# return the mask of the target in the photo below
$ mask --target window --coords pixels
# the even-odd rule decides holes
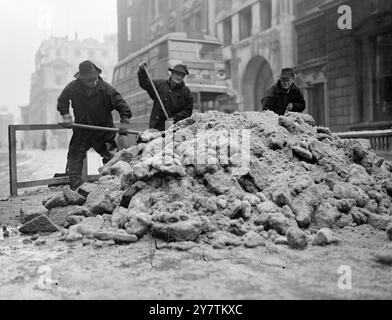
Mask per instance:
[[[185,31],[188,33],[201,32],[201,12],[199,11],[186,20],[184,21],[185,27]]]
[[[318,126],[325,126],[326,124],[325,109],[325,87],[324,83],[317,83],[308,88],[309,106],[311,116],[312,115]]]
[[[167,58],[169,54],[168,49],[168,42],[166,41],[158,45],[158,49],[157,58],[159,60]]]
[[[231,78],[231,60],[226,60],[224,61],[225,65],[225,69],[227,78]]]
[[[261,0],[260,7],[260,24],[261,30],[265,30],[271,28],[272,10],[271,5],[271,1],[269,1]]]
[[[381,121],[392,120],[392,32],[385,34],[376,36],[373,43],[374,47],[374,71],[372,80],[375,86],[374,95],[374,104],[373,117],[375,121]]]
[[[56,49],[56,57],[61,57],[61,50],[60,49]]]
[[[129,62],[127,63],[125,68],[126,68],[125,74],[127,77],[131,75],[133,70],[132,64],[133,63]]]
[[[223,40],[224,46],[227,46],[231,44],[232,42],[232,22],[231,17],[227,18],[223,21]]]
[[[129,43],[132,39],[132,22],[131,17],[127,17],[127,40]]]
[[[125,75],[125,68],[126,68],[124,65],[120,67],[119,70],[118,80],[124,79]]]
[[[250,36],[251,35],[252,27],[252,16],[251,7],[247,7],[249,8],[244,9],[239,13],[240,35],[240,40],[242,40]]]

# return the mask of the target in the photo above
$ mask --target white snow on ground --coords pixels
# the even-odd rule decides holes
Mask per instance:
[[[66,165],[67,149],[58,149],[48,150],[33,149],[29,150],[17,150],[17,176],[18,182],[46,179],[52,178],[55,173],[64,173]],[[3,149],[0,153],[0,197],[6,197],[10,195],[9,182],[9,177],[8,152]],[[88,161],[88,174],[98,174],[98,169],[102,164],[101,158],[92,148],[88,153],[87,157]],[[18,194],[22,193],[23,191],[33,189],[31,188],[27,188],[25,189],[19,189]]]

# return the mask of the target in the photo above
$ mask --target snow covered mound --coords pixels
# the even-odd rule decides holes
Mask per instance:
[[[163,134],[146,132],[142,135],[142,143],[117,153],[113,159],[100,170],[102,176],[97,184],[85,184],[77,192],[86,199],[82,206],[87,212],[86,216],[102,216],[100,231],[83,228],[83,219],[77,221],[67,218],[66,226],[79,233],[97,233],[97,239],[105,238],[102,233],[129,235],[138,239],[148,233],[169,241],[203,241],[217,248],[242,245],[252,247],[264,244],[268,239],[277,243],[287,243],[293,248],[304,248],[309,240],[313,240],[313,244],[326,244],[335,242],[327,228],[341,228],[351,225],[369,224],[378,229],[386,230],[392,221],[392,164],[375,155],[366,140],[343,140],[331,133],[328,128],[316,126],[311,116],[304,114],[290,113],[285,116],[279,116],[272,112],[250,112],[227,114],[214,111],[201,114],[197,113],[173,126]],[[51,211],[60,209],[50,200],[46,204],[51,218]],[[70,206],[63,194],[64,201],[60,207]],[[321,229],[315,237],[310,235]]]

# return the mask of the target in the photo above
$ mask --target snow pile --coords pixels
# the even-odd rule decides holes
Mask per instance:
[[[225,114],[215,111],[202,114],[198,113],[174,126],[162,137],[160,133],[145,132],[142,136],[142,143],[117,153],[113,159],[100,170],[102,176],[97,184],[85,184],[78,189],[79,196],[67,190],[43,202],[48,210],[47,215],[57,225],[69,228],[62,238],[70,241],[85,236],[105,241],[113,240],[117,243],[131,243],[150,233],[168,241],[201,241],[211,244],[216,248],[243,245],[247,247],[262,245],[268,240],[280,244],[288,244],[293,248],[304,248],[315,232],[322,229],[313,239],[314,244],[322,245],[336,242],[325,228],[340,228],[368,223],[378,229],[386,230],[392,221],[392,164],[375,155],[365,140],[343,140],[332,134],[328,128],[316,127],[312,118],[308,115],[295,113],[279,116],[271,112],[252,112]]]

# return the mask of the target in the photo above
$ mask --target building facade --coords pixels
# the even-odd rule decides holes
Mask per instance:
[[[186,32],[189,38],[198,38],[202,39],[205,35],[215,36],[215,0],[206,0],[117,0],[118,24],[118,57],[120,61],[135,52],[147,46],[151,43],[169,33],[180,32]]]
[[[7,107],[3,106],[1,107],[0,105],[0,149],[3,149],[8,147],[8,125],[13,124],[14,120],[14,119],[13,115],[9,112]]]
[[[215,20],[217,33],[223,44],[223,55],[229,76],[228,81],[230,87],[236,94],[235,106],[237,110],[242,111],[261,110],[261,99],[265,92],[277,79],[282,67],[294,67],[295,60],[294,31],[292,23],[294,19],[294,7],[293,0],[217,0],[216,5]]]
[[[102,42],[92,39],[79,40],[76,34],[74,39],[68,39],[68,37],[52,37],[43,41],[36,54],[35,61],[35,71],[32,75],[31,79],[30,100],[29,105],[21,108],[22,119],[25,124],[55,124],[61,121],[61,117],[57,110],[57,100],[59,95],[66,85],[74,79],[74,75],[78,70],[79,62],[86,60],[91,60],[103,71],[101,75],[105,81],[111,82],[112,75],[114,66],[117,60],[117,39],[116,35],[110,35],[104,38]],[[49,148],[67,148],[72,132],[69,130],[54,130],[52,131],[25,131],[23,137],[25,147],[34,148],[40,148],[44,144]]]
[[[295,22],[297,37],[298,58],[297,71],[307,98],[310,112],[318,123],[328,126],[334,131],[354,131],[392,128],[392,1],[382,0],[349,1],[321,0],[296,0],[296,6],[297,18]],[[338,26],[337,22],[340,16],[337,9],[342,5],[350,6],[352,13],[352,29],[341,30]]]
[[[146,1],[138,0],[118,0],[118,44],[119,60],[124,59],[136,51],[147,46],[152,42],[170,32],[186,32],[189,38],[197,39],[208,36],[220,40],[222,44],[223,61],[225,65],[225,79],[230,93],[222,103],[227,105],[229,110],[261,110],[261,98],[264,93],[276,80],[281,68],[294,65],[295,54],[294,45],[294,30],[292,22],[294,18],[294,5],[293,0],[150,0]]]
[[[307,105],[305,112],[310,113],[319,125],[329,126],[334,132],[346,131],[369,130],[391,128],[392,120],[392,64],[390,52],[392,52],[392,0],[382,0],[347,1],[339,0],[132,0],[118,0],[118,17],[119,55],[120,60],[143,48],[156,39],[169,32],[187,32],[188,36],[197,37],[208,36],[217,38],[222,44],[222,57],[225,67],[225,80],[231,94],[224,103],[233,111],[261,110],[261,98],[269,86],[276,82],[282,67],[295,67],[297,76],[295,82],[304,92]],[[352,17],[352,29],[343,30],[338,27],[339,14],[337,9],[342,5],[350,6]]]

